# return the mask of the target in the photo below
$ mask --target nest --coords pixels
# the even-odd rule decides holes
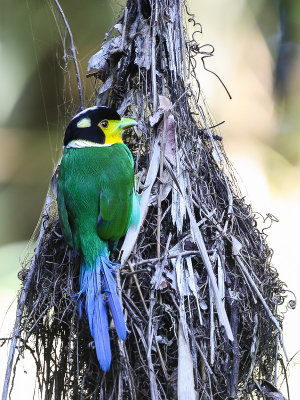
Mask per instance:
[[[140,227],[135,231],[130,231],[111,257],[122,262],[117,276],[128,330],[126,342],[119,341],[113,328],[110,332],[112,347],[112,367],[105,375],[99,368],[86,317],[79,318],[75,294],[79,289],[80,260],[73,258],[63,239],[57,215],[55,184],[47,197],[37,249],[30,265],[24,265],[20,275],[23,285],[19,306],[19,357],[29,350],[36,361],[38,389],[43,399],[210,399],[214,400],[268,398],[281,395],[276,388],[282,357],[280,353],[282,316],[277,308],[285,301],[286,291],[271,263],[272,251],[265,241],[266,235],[257,229],[257,216],[245,202],[238,189],[217,128],[209,116],[195,72],[197,58],[211,56],[214,48],[199,46],[194,37],[201,28],[180,1],[128,0],[123,15],[107,35],[100,51],[90,59],[88,77],[102,82],[95,102],[99,105],[108,105],[139,120],[138,129],[124,137],[134,156],[137,190],[142,195]],[[188,39],[183,28],[183,13],[194,28],[194,35]]]

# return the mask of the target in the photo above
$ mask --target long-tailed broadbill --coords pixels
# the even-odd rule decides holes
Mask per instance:
[[[138,124],[131,118],[120,118],[118,113],[109,107],[91,107],[77,114],[71,121],[66,130],[64,140],[64,152],[59,170],[58,185],[58,205],[60,221],[63,234],[66,241],[81,257],[79,304],[80,313],[82,303],[85,302],[85,310],[100,366],[103,371],[109,370],[111,362],[111,354],[108,317],[109,308],[118,335],[121,340],[126,340],[126,326],[114,276],[116,265],[109,258],[111,250],[115,248],[120,238],[125,235],[130,224],[138,225],[139,209],[137,196],[134,190],[134,167],[132,154],[122,140],[122,134],[124,130]]]

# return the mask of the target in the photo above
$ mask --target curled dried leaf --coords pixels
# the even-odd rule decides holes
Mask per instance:
[[[238,255],[243,246],[241,243],[235,236],[231,235],[232,247],[232,252],[234,256]]]

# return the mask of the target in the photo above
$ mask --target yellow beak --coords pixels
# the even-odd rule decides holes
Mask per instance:
[[[133,126],[137,126],[138,125],[136,121],[132,119],[128,118],[121,118],[121,121],[118,127],[119,129],[123,130],[129,128]]]

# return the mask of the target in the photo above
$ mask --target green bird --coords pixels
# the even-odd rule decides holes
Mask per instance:
[[[134,190],[134,164],[132,154],[122,140],[122,134],[124,130],[138,124],[133,119],[121,118],[117,112],[107,107],[91,107],[77,114],[71,121],[66,130],[64,140],[64,152],[59,170],[58,185],[58,207],[61,226],[65,241],[81,256],[80,289],[78,294],[79,302],[79,311],[81,316],[81,304],[85,302],[85,310],[89,324],[90,331],[95,343],[95,347],[100,366],[103,371],[109,370],[111,362],[111,354],[107,308],[107,302],[110,309],[119,338],[125,341],[127,332],[123,312],[118,295],[114,275],[116,264],[109,259],[110,251],[115,248],[120,238],[125,235],[130,224],[137,226],[139,217],[139,202]]]

